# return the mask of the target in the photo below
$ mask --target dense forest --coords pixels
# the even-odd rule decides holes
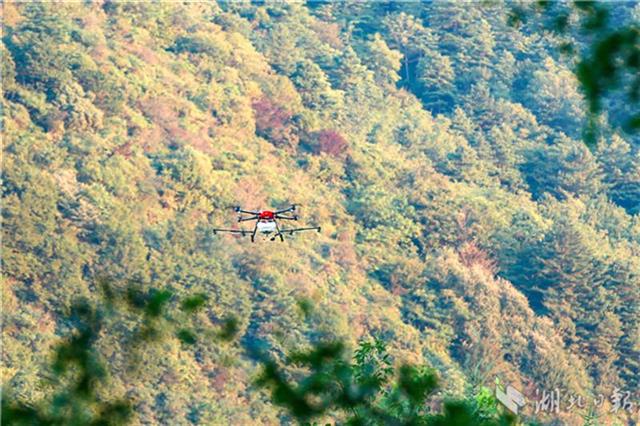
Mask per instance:
[[[437,373],[440,389],[433,399],[481,397],[497,383],[510,384],[533,400],[537,392],[558,390],[563,395],[561,410],[537,410],[533,402],[524,406],[523,421],[541,424],[631,424],[638,419],[640,376],[640,135],[624,121],[637,112],[621,93],[613,93],[595,118],[575,72],[577,59],[562,48],[568,38],[575,50],[586,49],[590,38],[578,30],[559,34],[542,25],[543,18],[511,23],[512,7],[498,3],[272,2],[124,3],[102,1],[77,3],[3,3],[2,73],[3,153],[2,182],[2,389],[17,400],[33,405],[51,395],[51,356],[57,344],[79,325],[71,309],[79,298],[97,305],[104,303],[99,283],[106,276],[116,291],[166,289],[177,312],[195,294],[207,301],[188,321],[178,314],[160,318],[165,338],[133,350],[136,361],[132,368],[131,336],[140,331],[134,315],[126,312],[97,331],[92,353],[105,363],[108,380],[96,390],[98,399],[127,397],[134,403],[132,424],[289,424],[294,418],[259,384],[262,365],[251,353],[258,349],[294,377],[302,368],[288,365],[288,354],[309,350],[320,341],[344,341],[345,358],[357,360],[363,349],[386,351],[384,369],[407,363],[426,366]],[[302,219],[322,225],[322,232],[251,244],[247,239],[211,233],[212,228],[237,226],[231,207],[276,208],[299,202]],[[611,11],[610,26],[621,27],[640,22],[640,4],[619,2]],[[196,330],[224,328],[233,317],[233,339],[197,338],[178,328],[185,322]],[[634,411],[617,407],[610,396],[631,391]],[[583,143],[589,123],[598,122],[596,142]],[[339,411],[324,413],[319,422],[342,422],[345,417]],[[568,409],[570,395],[583,397],[586,404]]]

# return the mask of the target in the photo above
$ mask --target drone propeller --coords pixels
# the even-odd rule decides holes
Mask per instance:
[[[277,209],[274,213],[277,215],[278,215],[289,212],[295,212],[300,205],[301,204],[291,204],[290,207],[285,208],[278,210]]]
[[[255,216],[259,215],[260,212],[259,209],[253,210],[246,210],[239,206],[234,206],[233,209],[237,214],[238,212],[239,217],[242,217],[242,214],[246,214],[248,215]]]

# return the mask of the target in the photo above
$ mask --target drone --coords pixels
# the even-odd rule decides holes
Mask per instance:
[[[243,236],[251,236],[251,242],[255,242],[256,235],[260,234],[270,238],[271,242],[278,238],[284,242],[284,234],[293,235],[294,233],[314,230],[320,232],[322,227],[318,226],[287,229],[281,229],[278,225],[277,220],[289,220],[298,221],[298,215],[287,215],[286,213],[292,213],[296,211],[297,206],[294,204],[288,208],[276,211],[266,210],[257,211],[245,210],[240,207],[235,207],[234,210],[239,214],[237,222],[256,221],[255,225],[253,230],[237,229],[213,229],[214,234],[221,232],[236,234]]]

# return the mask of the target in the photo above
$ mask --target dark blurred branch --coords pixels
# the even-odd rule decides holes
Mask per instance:
[[[175,298],[171,291],[152,289],[143,292],[142,283],[130,282],[122,288],[109,279],[99,279],[97,283],[102,292],[101,302],[94,305],[86,300],[76,301],[69,314],[68,321],[72,326],[67,336],[56,347],[50,380],[58,389],[45,400],[33,404],[16,399],[6,389],[2,396],[2,425],[116,425],[127,424],[132,417],[134,401],[123,397],[109,401],[102,400],[97,391],[106,384],[109,368],[101,358],[97,346],[101,334],[105,332],[116,332],[109,327],[132,315],[136,320],[137,327],[132,336],[125,336],[123,350],[132,351],[142,343],[147,343],[151,340],[161,340],[173,335],[186,345],[193,345],[199,341],[199,332],[191,324],[191,316],[206,304],[206,296],[201,294],[190,296],[181,301],[179,311],[172,308],[171,302]],[[219,341],[230,341],[238,331],[237,319],[228,318],[222,322],[221,330],[204,333]]]
[[[616,95],[624,97],[624,103],[630,111],[625,117],[619,117],[609,114],[609,119],[614,126],[618,126],[630,134],[635,134],[640,131],[640,25],[632,20],[622,25],[613,21],[610,6],[604,3],[575,1],[572,5],[560,3],[541,1],[533,5],[514,6],[507,22],[514,26],[530,22],[532,16],[537,18],[534,26],[543,31],[549,31],[565,39],[559,45],[560,52],[575,57],[575,66],[574,71],[588,105],[589,115],[584,134],[585,141],[590,148],[595,145],[598,134],[598,116],[603,112],[607,112],[609,101]],[[575,39],[585,39],[582,43]]]

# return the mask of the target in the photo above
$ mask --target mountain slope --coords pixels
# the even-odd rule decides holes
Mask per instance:
[[[638,326],[640,303],[640,152],[625,136],[610,129],[593,154],[578,139],[584,106],[569,68],[555,52],[552,39],[508,28],[492,9],[412,4],[135,4],[4,4],[3,73],[4,144],[3,208],[3,384],[28,401],[46,392],[37,374],[51,346],[67,327],[64,313],[76,297],[97,298],[96,278],[107,275],[123,285],[134,279],[142,287],[170,287],[178,296],[203,291],[211,299],[201,323],[218,325],[229,313],[239,317],[241,346],[259,343],[277,357],[319,338],[341,337],[350,342],[373,335],[386,341],[395,359],[429,363],[440,371],[449,393],[460,394],[479,382],[492,383],[495,377],[529,391],[559,387],[586,396],[637,387],[640,376]],[[104,336],[103,349],[112,369],[112,391],[134,395],[140,422],[271,424],[285,419],[251,383],[256,367],[237,345],[224,346],[201,343],[186,351],[175,338],[144,353],[144,368],[131,376],[121,355],[126,339]],[[278,207],[295,201],[302,204],[302,220],[323,225],[321,235],[301,235],[283,242],[254,244],[210,233],[213,226],[232,225],[231,206]],[[310,300],[315,308],[306,322],[298,301]],[[576,421],[580,413],[562,413],[564,421]]]

